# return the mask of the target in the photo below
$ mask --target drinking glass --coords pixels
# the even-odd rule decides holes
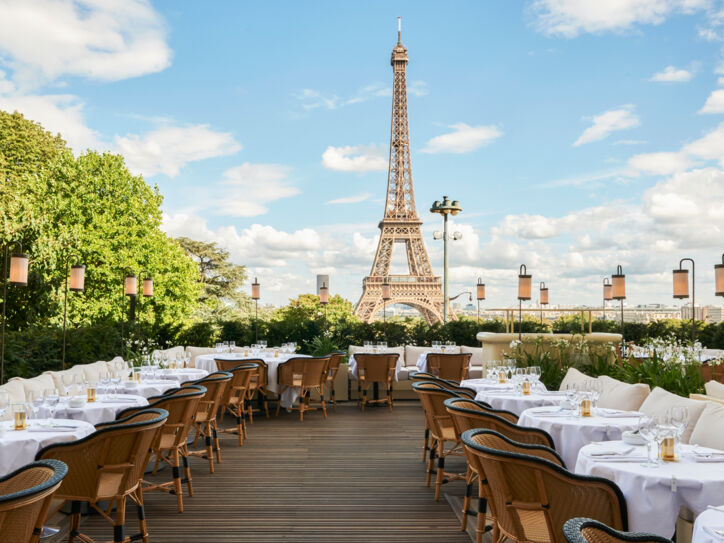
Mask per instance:
[[[638,434],[646,441],[647,453],[647,461],[641,465],[644,467],[655,468],[659,467],[658,459],[656,460],[651,460],[651,453],[652,445],[655,443],[658,436],[658,427],[654,418],[647,416],[643,416],[639,418],[637,430]]]
[[[9,405],[10,401],[10,397],[8,392],[4,391],[0,391],[0,420],[2,419]]]
[[[229,341],[228,343],[229,345],[229,349],[231,353],[234,350],[236,346],[235,341]]]
[[[62,382],[65,394],[65,396],[69,396],[70,394],[71,389],[73,385],[73,375],[69,374],[63,374],[62,377]]]
[[[267,342],[266,340],[262,340],[258,343],[260,343],[265,350],[267,346]]]
[[[222,347],[223,347],[222,343],[217,342],[215,345],[215,349],[217,353],[221,353],[222,351]]]
[[[14,420],[14,430],[23,430],[27,428],[27,424],[26,420],[27,416],[27,406],[23,403],[14,403],[12,407],[13,414]]]
[[[26,395],[28,410],[29,418],[33,419],[37,419],[38,417],[39,410],[43,403],[43,398],[41,393],[33,391],[28,391]]]
[[[667,421],[676,431],[676,437],[680,439],[688,424],[689,418],[688,408],[685,406],[672,406],[667,411],[666,415]]]
[[[59,402],[59,392],[55,389],[46,389],[44,393],[44,400],[48,410],[51,421],[54,419],[56,410]]]

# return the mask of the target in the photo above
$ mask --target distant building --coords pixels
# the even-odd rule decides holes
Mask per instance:
[[[710,323],[716,323],[724,321],[724,307],[720,306],[713,306],[709,305],[707,306],[697,306],[695,310],[696,312],[696,319]],[[686,305],[681,307],[681,319],[692,319],[692,310],[691,305]]]
[[[320,292],[320,288],[324,285],[328,288],[330,287],[329,279],[329,275],[324,275],[318,274],[316,277],[316,288],[317,286],[316,292],[318,296]]]

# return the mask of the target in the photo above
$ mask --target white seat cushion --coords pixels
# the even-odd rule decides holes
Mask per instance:
[[[207,354],[212,354],[216,353],[216,349],[207,347],[197,347],[187,346],[185,352],[186,354],[190,356],[190,366],[195,368],[195,361],[197,356]]]
[[[668,409],[673,406],[682,406],[687,407],[689,415],[689,422],[682,435],[682,442],[688,443],[695,425],[696,425],[707,403],[700,401],[682,397],[671,393],[657,386],[649,395],[638,410],[650,416],[665,416]]]
[[[483,353],[481,347],[477,347],[461,346],[461,352],[465,354],[469,353],[472,354],[470,361],[471,368],[473,367],[478,368],[482,368],[483,362]]]
[[[559,390],[565,390],[568,385],[574,385],[583,386],[585,382],[592,379],[592,377],[586,375],[574,368],[569,368],[560,385]]]
[[[102,373],[108,373],[108,367],[107,362],[103,361],[99,361],[89,364],[80,365],[87,382],[99,382]]]
[[[110,360],[107,364],[109,368],[109,371],[113,371],[124,370],[128,367],[124,360],[121,356],[117,356]]]
[[[468,375],[469,380],[470,379],[478,379],[482,378],[483,369],[480,367],[470,367]]]
[[[76,365],[66,370],[58,371],[49,371],[44,373],[48,375],[54,380],[55,387],[60,393],[61,395],[65,395],[65,384],[63,381],[63,376],[68,375],[73,376],[77,374],[80,375],[83,380],[85,380],[85,375],[83,371],[83,365]]]
[[[597,379],[601,382],[602,390],[601,395],[598,401],[598,405],[603,408],[613,408],[628,411],[637,411],[651,391],[649,385],[640,383],[630,384],[619,381],[608,376],[601,376]]]
[[[724,417],[724,405],[711,402],[700,402],[706,405],[692,431],[689,442],[701,446],[724,450]]]
[[[405,365],[410,366],[416,366],[419,356],[424,353],[431,351],[431,347],[410,345],[405,345]]]
[[[14,378],[9,380],[6,384],[0,386],[0,390],[2,390],[8,393],[10,399],[10,403],[24,403],[26,400],[25,394],[25,390],[20,378]],[[10,411],[10,408],[6,413]]]
[[[55,384],[51,376],[44,374],[37,376],[30,379],[14,378],[10,381],[17,381],[21,383],[25,392],[25,398],[28,399],[28,393],[32,392],[36,395],[42,396],[45,390],[55,388]]]
[[[724,399],[724,384],[717,381],[708,381],[705,385],[706,394],[714,397]]]

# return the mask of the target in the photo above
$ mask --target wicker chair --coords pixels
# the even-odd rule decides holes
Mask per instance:
[[[496,431],[514,441],[521,443],[539,445],[554,449],[554,444],[552,438],[548,433],[541,429],[518,426],[507,418],[499,415],[512,415],[517,422],[517,417],[513,414],[506,411],[495,410],[482,402],[473,401],[463,398],[448,398],[444,403],[447,412],[451,415],[456,434],[460,438],[465,431],[478,428],[483,428]],[[473,485],[481,477],[477,468],[478,463],[471,452],[465,448],[468,471],[466,475],[466,492],[462,509],[461,530],[465,530],[467,526],[467,518],[469,514],[477,515],[477,533],[481,534],[486,531],[486,514],[487,496],[479,494],[478,511],[469,510]],[[478,485],[479,491],[484,491],[484,485]],[[560,464],[564,462],[559,458]]]
[[[177,498],[178,511],[183,513],[183,494],[182,483],[186,484],[189,496],[193,496],[192,479],[188,461],[187,439],[197,411],[199,402],[206,393],[206,387],[196,385],[168,390],[164,395],[149,398],[149,405],[145,407],[133,407],[124,410],[117,415],[117,419],[125,418],[144,409],[151,408],[158,408],[168,411],[168,417],[158,433],[155,441],[152,445],[152,449],[155,459],[155,463],[152,473],[156,474],[159,464],[163,462],[172,468],[172,481],[160,483],[153,483],[146,480],[142,481],[144,492],[156,490],[175,494]],[[181,462],[184,468],[184,479],[180,476]]]
[[[297,357],[291,358],[278,366],[278,380],[280,397],[287,390],[293,388],[299,389],[299,407],[291,409],[298,409],[300,414],[300,421],[303,421],[304,411],[317,409],[310,406],[311,391],[316,391],[320,397],[321,408],[325,419],[327,418],[324,390],[330,358],[326,356],[313,358],[307,357]],[[277,405],[276,416],[280,413],[281,401]]]
[[[627,512],[625,499],[617,485],[606,479],[575,474],[566,470],[555,451],[543,446],[517,443],[492,430],[477,429],[464,432],[462,438],[465,447],[479,461],[478,468],[486,484],[484,492],[488,499],[494,522],[493,541],[499,541],[502,535],[514,541],[564,543],[563,526],[568,519],[581,516],[594,518],[619,529],[627,529]]]
[[[46,460],[28,464],[7,475],[0,478],[0,541],[9,542],[36,543],[39,539],[44,521],[52,498],[68,471],[67,465],[57,460]]]
[[[473,354],[469,353],[450,354],[430,353],[427,356],[427,361],[429,372],[442,379],[451,379],[457,381],[461,381],[467,378],[469,372],[470,360]]]
[[[227,412],[236,418],[236,427],[228,429],[222,428],[220,432],[237,433],[239,446],[243,446],[243,439],[247,438],[246,417],[250,414],[251,408],[249,400],[250,396],[250,383],[252,378],[258,376],[259,368],[259,364],[255,362],[247,362],[237,363],[236,367],[225,369],[234,376],[227,386],[221,401],[221,418],[220,423],[223,423],[224,414]]]
[[[68,465],[68,473],[54,497],[71,501],[70,532],[68,542],[72,543],[78,538],[84,541],[93,541],[79,532],[80,524],[81,503],[86,502],[114,526],[113,542],[123,542],[129,539],[124,533],[125,525],[126,502],[129,498],[137,504],[140,534],[129,536],[131,540],[142,539],[144,543],[149,543],[145,517],[141,480],[145,468],[149,460],[151,448],[168,415],[166,410],[155,408],[146,408],[126,418],[97,425],[95,432],[77,441],[53,444],[40,450],[36,456],[36,460],[57,459]],[[107,502],[108,506],[104,509],[98,506],[100,502]],[[114,506],[116,510],[115,518],[110,516]]]
[[[474,401],[476,394],[476,390],[465,387],[461,387],[459,382],[451,380],[441,379],[427,372],[417,372],[410,374],[409,378],[413,383],[423,381],[434,382],[439,384],[450,390],[454,391],[458,396],[467,397]],[[429,450],[429,429],[426,421],[424,437],[424,443],[422,457],[423,462],[427,460]]]
[[[392,385],[394,378],[399,354],[395,353],[373,354],[359,353],[354,356],[357,363],[358,400],[357,401],[364,413],[366,403],[387,403],[391,412],[393,406]],[[387,395],[383,398],[367,400],[367,392],[369,387],[374,385],[374,383],[382,384],[386,387]]]
[[[256,374],[252,375],[250,382],[247,388],[247,402],[252,403],[255,395],[263,404],[263,408],[267,419],[269,418],[268,403],[266,395],[267,394],[268,372],[268,366],[264,360],[260,358],[241,358],[233,360],[225,359],[215,359],[216,364],[219,371],[230,371],[234,368],[243,363],[255,363],[258,365]],[[253,406],[248,406],[247,413],[249,422],[253,424],[253,415],[254,411]]]
[[[335,380],[341,364],[347,353],[343,351],[334,351],[327,355],[330,359],[326,383],[330,390],[330,399],[334,411],[336,412]]]
[[[458,397],[456,393],[435,382],[414,382],[412,386],[419,398],[424,410],[426,423],[431,439],[429,456],[426,477],[426,486],[430,486],[432,473],[436,474],[435,493],[435,501],[439,500],[441,485],[454,480],[465,479],[465,474],[458,474],[445,471],[445,458],[450,455],[463,456],[462,444],[455,432],[451,416],[447,412],[444,405],[445,399]],[[437,466],[435,469],[435,458],[437,458]],[[446,443],[451,445],[446,449]]]
[[[182,388],[198,385],[207,388],[206,393],[199,402],[193,424],[196,431],[193,443],[195,447],[199,438],[203,436],[205,443],[205,449],[189,451],[187,456],[197,456],[208,460],[210,473],[214,473],[214,451],[216,455],[216,462],[221,462],[220,446],[218,437],[217,416],[222,399],[228,384],[232,379],[233,375],[227,372],[214,372],[199,380],[182,384]]]
[[[626,542],[649,543],[672,543],[672,540],[655,534],[635,532],[622,532],[611,528],[597,521],[587,518],[575,518],[567,521],[564,525],[563,529],[564,535],[569,543],[621,543]]]

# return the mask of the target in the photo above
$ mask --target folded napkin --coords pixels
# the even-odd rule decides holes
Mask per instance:
[[[600,456],[594,456],[586,455],[590,458],[596,461],[603,462],[619,462],[623,463],[628,462],[648,462],[648,457],[641,455],[634,455],[626,456],[622,455]]]
[[[591,448],[587,453],[588,455],[593,457],[604,456],[623,456],[627,455],[635,450],[635,447],[618,442],[606,442]]]
[[[639,412],[634,412],[611,409],[597,408],[594,413],[598,416],[606,418],[635,418],[641,415]]]
[[[690,459],[697,463],[720,463],[724,462],[724,453],[715,454],[697,453],[693,453],[685,455]]]
[[[484,394],[489,395],[509,395],[513,393],[514,393],[514,389],[494,389],[492,390],[487,390],[483,391]]]
[[[535,411],[532,413],[539,416],[548,417],[568,417],[573,413],[570,411],[559,409],[555,410],[551,410]]]
[[[565,392],[563,391],[555,391],[539,390],[535,390],[535,394],[536,394],[544,396],[565,396]]]
[[[30,426],[27,431],[30,432],[44,433],[67,432],[72,432],[78,429],[78,426],[62,425],[57,426]]]
[[[129,403],[136,404],[137,402],[138,401],[134,398],[101,398],[99,403]]]

